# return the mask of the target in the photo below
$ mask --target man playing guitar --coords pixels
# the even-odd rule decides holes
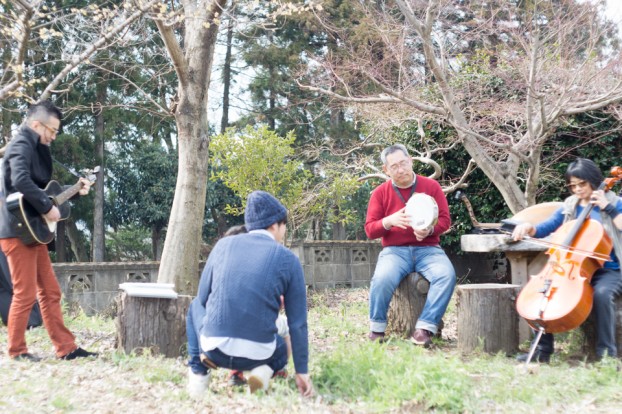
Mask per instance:
[[[45,327],[55,348],[56,358],[68,360],[96,355],[77,346],[74,336],[64,324],[60,302],[61,298],[61,291],[49,258],[47,245],[39,243],[26,244],[18,237],[19,223],[9,211],[5,202],[0,209],[0,247],[8,259],[14,291],[8,319],[8,354],[12,359],[36,362],[42,359],[28,352],[25,335],[29,314],[38,296]],[[49,147],[58,134],[62,117],[60,110],[48,101],[42,101],[29,107],[25,121],[7,147],[1,169],[2,175],[0,182],[4,194],[9,196],[13,193],[20,192],[25,201],[49,222],[58,222],[62,217],[59,209],[43,189],[51,181],[52,167],[52,159]],[[80,195],[88,194],[91,183],[85,179],[81,179]]]

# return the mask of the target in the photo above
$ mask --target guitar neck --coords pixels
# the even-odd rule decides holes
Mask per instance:
[[[57,206],[62,204],[64,203],[76,194],[81,190],[83,186],[82,182],[78,181],[78,182],[61,193],[53,197],[54,201]]]

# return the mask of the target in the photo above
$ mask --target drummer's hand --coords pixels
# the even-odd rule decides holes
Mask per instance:
[[[431,226],[425,229],[417,230],[415,228],[414,232],[415,236],[418,241],[420,241],[431,235],[434,228]]]
[[[405,229],[411,226],[411,218],[405,211],[405,207],[390,215],[384,218],[382,221],[383,226],[387,229],[394,227]]]
[[[535,233],[535,227],[530,223],[521,223],[515,227],[512,234],[512,238],[516,241],[522,240],[525,236],[533,236]]]
[[[591,195],[590,200],[590,201],[593,205],[598,206],[601,210],[605,208],[609,203],[607,199],[603,190],[594,190]]]

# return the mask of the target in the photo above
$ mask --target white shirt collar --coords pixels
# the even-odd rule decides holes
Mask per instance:
[[[411,184],[405,187],[401,187],[396,184],[393,180],[392,178],[391,180],[393,185],[398,188],[406,189],[412,187],[416,182],[417,178],[417,174],[414,174],[413,181]]]
[[[248,232],[251,234],[255,234],[255,233],[259,234],[263,234],[268,236],[274,240],[276,240],[274,235],[272,233],[265,229],[255,229],[257,230],[252,230]]]

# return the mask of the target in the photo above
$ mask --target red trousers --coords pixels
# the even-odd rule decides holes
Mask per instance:
[[[17,238],[0,239],[0,247],[7,257],[13,285],[13,297],[9,312],[8,325],[8,353],[11,358],[28,352],[25,337],[29,316],[36,299],[38,298],[44,325],[55,348],[57,358],[61,357],[71,352],[77,348],[74,335],[67,329],[64,323],[61,307],[61,290],[53,270],[46,245],[25,245]]]

